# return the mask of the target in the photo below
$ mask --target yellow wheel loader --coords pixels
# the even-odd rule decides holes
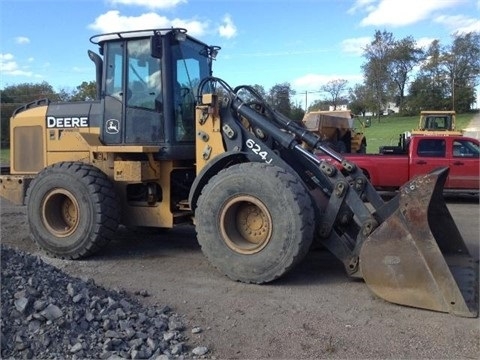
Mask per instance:
[[[456,111],[439,111],[425,110],[420,113],[419,125],[417,129],[412,130],[411,135],[430,135],[449,136],[453,136],[457,135],[462,136],[464,131],[460,130],[456,130]]]
[[[157,29],[104,34],[92,37],[91,41],[99,46],[99,53],[87,52],[96,67],[97,98],[93,101],[54,103],[44,98],[16,109],[11,119],[11,151],[10,168],[1,170],[1,195],[19,205],[26,205],[32,238],[47,253],[58,258],[77,259],[91,255],[113,238],[119,225],[167,228],[193,220],[203,253],[216,268],[233,280],[258,284],[269,282],[279,278],[301,261],[310,249],[312,242],[319,242],[343,263],[349,276],[361,278],[376,295],[390,302],[469,317],[478,316],[478,265],[471,257],[442,197],[442,188],[449,169],[440,169],[407,183],[395,198],[387,202],[382,199],[359,169],[325,144],[319,136],[273,109],[249,86],[231,87],[221,79],[212,76],[212,65],[219,48],[207,45],[187,35],[185,29]],[[319,150],[343,164],[344,172],[314,155]]]
[[[331,111],[313,111],[305,113],[302,121],[307,129],[319,135],[322,140],[329,146],[338,152],[343,153],[366,153],[367,143],[366,138],[363,132],[357,131],[354,127],[354,119],[350,110],[335,110]]]

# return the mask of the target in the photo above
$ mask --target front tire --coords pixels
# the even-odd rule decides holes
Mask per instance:
[[[314,229],[314,210],[310,197],[301,181],[295,176],[278,167],[261,163],[245,163],[232,166],[221,171],[209,181],[199,197],[195,214],[197,237],[203,252],[212,264],[231,279],[248,283],[263,283],[273,281],[287,272],[306,256],[312,242]]]
[[[119,207],[112,182],[98,169],[90,165],[78,162],[61,162],[48,167],[41,171],[33,181],[30,186],[27,193],[27,211],[30,228],[33,240],[51,256],[67,259],[78,259],[91,255],[107,244],[116,232],[119,222]]]

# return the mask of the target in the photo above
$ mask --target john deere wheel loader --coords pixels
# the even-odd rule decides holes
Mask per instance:
[[[202,251],[213,265],[233,280],[259,284],[278,279],[303,259],[315,238],[343,262],[348,275],[363,279],[373,292],[387,301],[469,317],[478,316],[478,277],[477,268],[442,198],[442,188],[449,169],[440,169],[406,184],[395,199],[385,202],[355,165],[324,144],[318,136],[269,107],[253,89],[247,86],[232,88],[222,80],[212,76],[212,63],[219,48],[207,45],[187,35],[185,29],[158,29],[133,32],[118,32],[91,37],[91,41],[99,46],[101,56],[91,51],[87,53],[96,66],[97,100],[55,104],[44,98],[16,109],[11,119],[11,159],[9,172],[1,177],[1,195],[18,204],[26,204],[29,224],[33,239],[51,256],[76,260],[92,254],[113,238],[119,225],[170,228],[179,223],[194,220]],[[314,152],[322,151],[343,164],[344,174],[328,162],[318,160]]]

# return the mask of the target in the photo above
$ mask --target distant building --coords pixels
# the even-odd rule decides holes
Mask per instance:
[[[387,115],[391,113],[398,113],[399,111],[399,107],[393,102],[389,102],[388,104],[387,102],[386,109],[384,115]]]
[[[336,108],[334,106],[330,105],[329,107],[329,111],[348,111],[348,104],[339,104],[341,105],[337,105]]]
[[[399,107],[393,102],[388,102],[385,107],[383,111],[382,110],[382,115],[388,115],[394,113],[398,113],[399,111]],[[365,116],[373,116],[374,114],[373,112],[369,111],[365,113]]]

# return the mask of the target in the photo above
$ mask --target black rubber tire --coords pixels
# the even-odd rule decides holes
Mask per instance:
[[[343,140],[339,140],[335,145],[335,149],[338,150],[336,151],[342,154],[347,153],[347,146]]]
[[[204,188],[198,200],[195,216],[197,238],[206,257],[216,268],[233,280],[258,284],[273,281],[286,273],[305,257],[313,240],[314,226],[314,210],[311,199],[301,181],[295,176],[278,167],[261,163],[245,163],[235,165],[223,170],[213,177]]]
[[[27,213],[32,238],[39,246],[51,256],[67,259],[77,259],[86,257],[96,252],[106,245],[114,235],[118,227],[120,217],[118,200],[112,183],[103,172],[93,166],[79,162],[61,162],[43,169],[32,182],[27,191]]]
[[[360,149],[357,152],[361,154],[366,154],[367,146],[365,139],[363,139],[361,143]]]

